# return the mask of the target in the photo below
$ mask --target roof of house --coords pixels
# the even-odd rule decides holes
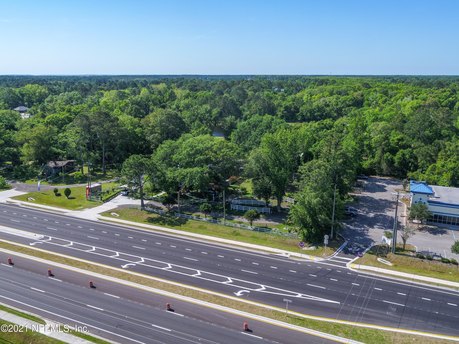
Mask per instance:
[[[430,201],[459,205],[459,188],[450,187],[438,186],[432,186],[432,188],[434,192],[434,197],[429,200]]]
[[[23,106],[19,106],[13,109],[16,111],[21,112],[25,112],[29,110],[27,107]]]
[[[425,182],[421,182],[413,181],[414,180],[410,181],[410,193],[427,194],[431,195],[435,193],[434,192],[430,186]]]
[[[74,163],[76,161],[74,160],[65,160],[61,161],[51,161],[47,163],[47,166],[53,168],[59,168],[64,167],[68,164],[70,163]]]

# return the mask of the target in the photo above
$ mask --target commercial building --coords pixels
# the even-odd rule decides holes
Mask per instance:
[[[424,182],[410,181],[411,205],[421,203],[427,205],[429,210],[432,214],[431,218],[428,220],[431,222],[443,224],[459,226],[459,188],[436,186],[431,186]]]

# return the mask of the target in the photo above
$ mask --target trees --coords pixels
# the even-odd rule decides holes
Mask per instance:
[[[422,203],[416,203],[418,204],[413,204],[410,209],[409,218],[411,220],[417,220],[422,222],[420,223],[424,223],[431,215],[431,213],[428,209],[427,205]]]
[[[153,164],[151,160],[147,158],[140,155],[131,155],[123,164],[121,173],[124,179],[125,180],[134,187],[139,189],[139,195],[141,202],[141,209],[144,209],[144,186],[147,178],[153,174]]]
[[[202,203],[199,208],[202,213],[204,213],[205,217],[210,214],[211,210],[212,212],[212,208],[211,204],[210,204],[206,202],[207,203]]]
[[[65,195],[68,200],[71,194],[71,189],[69,188],[65,188],[64,192],[64,196]]]
[[[403,243],[403,250],[405,250],[408,239],[412,237],[412,236],[416,234],[416,232],[414,228],[409,226],[402,226],[399,230],[400,235]]]
[[[459,241],[454,241],[456,242],[452,245],[451,250],[452,253],[459,254]]]
[[[176,111],[161,109],[157,109],[142,120],[142,124],[144,128],[146,138],[149,143],[152,150],[155,150],[160,144],[166,140],[173,140],[177,139],[187,130],[187,126],[181,116]]]
[[[249,209],[251,210],[247,210],[244,214],[244,218],[248,221],[249,221],[251,228],[252,226],[254,221],[260,218],[260,213],[257,211],[253,209]]]

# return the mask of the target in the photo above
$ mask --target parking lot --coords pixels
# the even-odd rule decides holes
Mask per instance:
[[[357,216],[351,217],[344,223],[341,232],[350,242],[350,246],[358,244],[367,247],[381,242],[385,231],[392,231],[394,219],[396,199],[394,193],[403,189],[401,182],[392,178],[376,177],[370,177],[362,182],[364,185],[361,193],[354,194],[356,201],[351,206],[357,209]],[[459,259],[459,255],[452,254],[450,249],[455,240],[459,240],[459,231],[446,228],[441,228],[434,226],[420,226],[420,230],[417,230],[415,235],[408,240],[408,244],[416,246],[417,250],[426,253],[441,255],[443,257]],[[400,224],[405,224],[407,220],[406,215],[406,206],[400,201],[398,212]],[[398,243],[402,242],[400,236],[398,236]]]

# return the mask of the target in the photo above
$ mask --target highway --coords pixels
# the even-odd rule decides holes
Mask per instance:
[[[171,300],[156,294],[104,280],[100,280],[61,268],[53,268],[54,278],[47,277],[48,266],[42,263],[0,252],[0,302],[33,312],[46,318],[76,327],[87,326],[92,333],[120,343],[202,343],[206,344],[217,343],[293,343],[304,342],[322,344],[333,343],[328,340],[273,326],[258,321],[248,320],[251,333],[242,331],[243,323],[247,319],[234,315],[176,300]],[[166,302],[170,302],[174,312],[166,311]],[[5,264],[9,256],[13,259],[14,265]],[[95,288],[89,288],[89,279],[94,283]]]
[[[161,233],[144,231],[111,224],[91,221],[10,205],[0,205],[0,225],[44,235],[38,240],[1,233],[0,238],[32,245],[52,251],[179,282],[222,293],[285,308],[284,298],[291,299],[290,309],[305,313],[337,319],[410,329],[459,336],[459,293],[438,288],[394,281],[389,279],[359,274],[345,268],[345,263],[333,262],[318,263],[297,261],[278,256],[253,252],[171,236]]]

